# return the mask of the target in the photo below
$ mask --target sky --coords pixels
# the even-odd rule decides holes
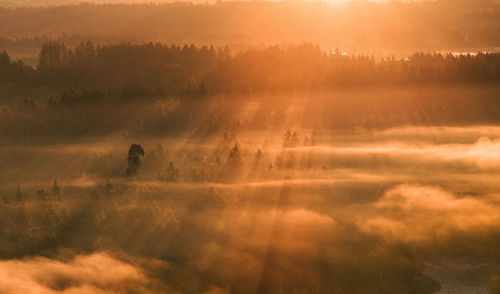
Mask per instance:
[[[60,5],[70,4],[87,3],[157,3],[180,2],[209,3],[213,3],[217,0],[185,0],[181,1],[173,0],[0,0],[0,6],[27,6]],[[326,2],[335,3],[354,1],[358,0],[326,0]],[[368,0],[374,2],[386,2],[391,0]],[[404,0],[401,2],[405,2]]]

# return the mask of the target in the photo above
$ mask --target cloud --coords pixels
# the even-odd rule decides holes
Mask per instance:
[[[346,158],[350,160],[362,158],[364,162],[371,156],[384,156],[385,161],[391,158],[396,162],[412,162],[413,166],[420,162],[430,162],[434,163],[439,162],[445,163],[458,162],[471,164],[483,168],[496,168],[500,167],[500,139],[483,136],[478,138],[474,143],[466,143],[442,144],[422,142],[408,142],[400,140],[387,140],[375,142],[353,144],[350,141],[348,145],[304,147],[294,148],[292,149],[298,152],[313,152],[317,155],[325,155]]]
[[[453,232],[462,232],[479,231],[490,228],[498,224],[499,212],[497,208],[483,201],[469,197],[458,198],[439,187],[429,186],[410,185],[404,184],[389,190],[374,204],[371,212],[366,214],[361,218],[359,224],[363,231],[399,240],[410,241],[424,241],[448,237]]]
[[[275,248],[281,255],[290,257],[299,256],[306,259],[312,258],[319,253],[315,242],[321,241],[328,242],[331,238],[336,227],[335,221],[328,216],[311,210],[300,208],[283,209],[252,209],[229,213],[215,223],[214,229],[220,236],[224,236],[223,241],[216,238],[210,240],[205,244],[200,244],[200,250],[193,260],[195,267],[201,270],[209,270],[217,273],[221,276],[228,277],[242,273],[234,270],[234,267],[240,264],[245,264],[244,274],[248,276],[255,275],[259,273],[265,259],[265,255],[269,248]]]
[[[456,139],[457,137],[466,138],[489,136],[500,137],[500,127],[493,125],[478,125],[476,126],[459,127],[445,126],[421,127],[413,126],[397,127],[384,130],[380,132],[383,136],[390,137],[392,136],[397,137],[412,138],[433,137],[433,138],[446,136]]]
[[[43,257],[38,257],[16,260],[0,261],[0,294],[26,293],[48,294],[61,293],[68,294],[91,293],[105,294],[118,293],[143,292],[149,282],[141,270],[129,264],[113,258],[105,253],[96,253],[88,255],[79,255],[68,261],[55,260]]]

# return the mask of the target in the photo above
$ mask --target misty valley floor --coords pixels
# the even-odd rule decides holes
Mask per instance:
[[[131,139],[125,135],[79,144],[2,146],[1,171],[3,200],[1,204],[2,236],[0,246],[0,293],[145,293],[498,293],[500,284],[498,241],[500,237],[499,215],[500,127],[486,125],[458,127],[400,127],[370,131],[362,130],[341,133],[323,128],[291,130],[289,142],[285,131],[261,132],[240,131],[236,138],[223,133],[195,142],[189,134],[177,138]],[[130,143],[140,143],[146,152],[136,179],[124,178]],[[236,141],[239,147],[236,155],[233,149]]]
[[[500,0],[425,0],[243,1],[97,0],[37,0],[0,0],[0,294],[141,294],[145,293],[242,294],[500,294]]]

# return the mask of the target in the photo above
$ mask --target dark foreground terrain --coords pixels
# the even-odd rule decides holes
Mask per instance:
[[[223,48],[149,44],[94,45],[89,42],[69,49],[63,44],[51,42],[41,48],[37,66],[28,66],[1,52],[0,58],[0,293],[436,293],[500,293],[500,200],[498,176],[500,172],[499,54],[464,55],[414,54],[405,59],[346,56],[338,52],[323,52],[316,46],[272,47],[235,53]]]
[[[487,113],[494,112],[496,89],[451,89],[403,89],[325,93],[312,96],[296,95],[238,97],[219,97],[185,119],[185,128],[170,125],[167,120],[183,108],[176,101],[164,100],[129,108],[108,109],[109,116],[94,122],[100,110],[36,109],[10,113],[12,121],[2,123],[5,144],[1,146],[0,173],[2,180],[0,263],[0,293],[227,293],[435,293],[497,293],[500,289],[499,216],[500,128]],[[140,144],[144,151],[136,176],[126,177],[128,151],[131,143]],[[461,104],[469,94],[479,100]]]

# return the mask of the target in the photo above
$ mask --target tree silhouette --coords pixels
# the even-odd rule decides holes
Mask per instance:
[[[288,129],[286,133],[284,134],[283,139],[283,147],[290,147],[291,143],[292,134],[289,129]]]
[[[295,147],[299,144],[299,140],[298,136],[296,132],[293,132],[293,133],[290,140],[290,145],[291,147]]]
[[[180,173],[178,169],[174,166],[172,162],[169,162],[169,164],[166,169],[164,173],[160,175],[160,179],[166,181],[177,181],[180,175]]]
[[[228,165],[232,167],[237,167],[241,165],[242,163],[240,151],[240,149],[237,143],[235,143],[232,148],[229,154],[228,159]]]
[[[19,186],[17,186],[16,191],[16,200],[19,202],[23,202],[24,200],[24,196]]]
[[[129,150],[128,155],[128,166],[126,172],[126,176],[131,177],[135,176],[138,174],[139,168],[142,162],[141,161],[141,156],[144,156],[144,151],[141,145],[136,144],[132,144]]]
[[[60,198],[60,189],[61,191],[59,184],[58,186],[57,180],[54,180],[53,185],[51,191],[52,196],[56,198]]]
[[[273,165],[277,168],[282,168],[284,165],[282,157],[279,155],[277,155],[275,159],[275,165]]]
[[[254,157],[254,167],[258,166],[259,165],[262,158],[262,152],[261,148],[258,148],[258,149],[255,154]]]

